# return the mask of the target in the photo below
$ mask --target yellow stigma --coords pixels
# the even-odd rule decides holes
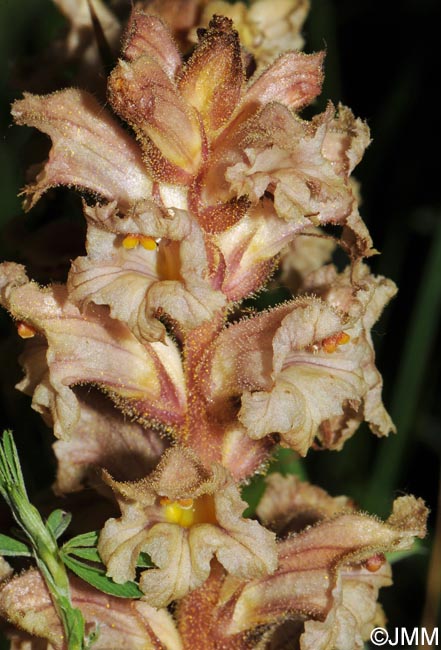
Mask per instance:
[[[216,523],[214,500],[211,495],[204,495],[197,499],[181,499],[177,501],[172,501],[167,498],[161,498],[160,503],[163,508],[164,517],[168,523],[173,523],[185,528],[189,528],[193,525],[203,523]]]
[[[155,239],[151,237],[144,235],[139,235],[131,234],[124,237],[122,244],[123,248],[127,250],[131,250],[138,247],[139,243],[145,250],[154,250],[158,247]]]

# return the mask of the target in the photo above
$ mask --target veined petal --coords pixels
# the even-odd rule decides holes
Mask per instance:
[[[340,275],[332,265],[309,275],[305,280],[304,288],[320,296],[335,309],[351,314],[354,319],[353,327],[345,330],[352,339],[357,341],[359,364],[366,387],[363,398],[363,407],[361,412],[346,415],[341,422],[329,422],[323,434],[331,436],[326,445],[337,449],[341,447],[345,439],[350,436],[361,420],[365,419],[374,433],[380,437],[395,431],[395,427],[382,402],[382,378],[375,364],[375,354],[371,334],[371,329],[380,316],[384,308],[396,293],[397,289],[393,282],[381,276],[373,276],[366,265],[359,263],[352,270],[347,269]]]
[[[354,566],[353,579],[371,583],[372,587],[390,583],[389,574],[380,572],[380,579],[377,583],[376,572],[367,571],[361,564],[377,553],[410,548],[414,537],[424,537],[427,509],[422,501],[409,496],[397,499],[394,503],[394,511],[390,518],[384,523],[373,517],[357,512],[340,514],[330,519],[326,519],[279,543],[279,566],[275,573],[263,579],[247,583],[232,601],[234,608],[228,633],[232,635],[264,625],[280,622],[289,617],[322,621],[339,602],[330,597],[339,575],[346,578]],[[318,645],[327,650],[336,647],[331,645]],[[308,650],[314,646],[304,645]],[[373,626],[367,628],[368,635]]]
[[[1,266],[2,303],[14,317],[31,325],[39,333],[44,335],[48,344],[47,359],[50,387],[55,392],[54,413],[55,435],[62,437],[78,422],[79,410],[77,399],[70,386],[92,382],[107,392],[118,405],[133,416],[166,419],[167,423],[179,421],[183,416],[185,398],[181,360],[178,350],[170,340],[143,345],[132,335],[126,326],[110,318],[103,307],[89,307],[83,314],[68,300],[66,288],[60,285],[40,289],[35,283],[29,282],[22,266],[7,262]]]
[[[68,281],[69,296],[72,301],[85,307],[92,302],[98,305],[109,305],[111,317],[127,324],[133,334],[141,341],[159,340],[164,337],[165,331],[164,326],[153,316],[152,309],[148,304],[148,290],[159,279],[157,269],[157,250],[145,250],[141,245],[134,250],[125,250],[122,237],[89,224],[87,238],[88,256],[77,258],[72,264]]]
[[[343,412],[342,405],[347,401],[360,401],[365,388],[356,346],[349,344],[330,354],[319,346],[321,342],[343,331],[347,324],[343,318],[323,303],[312,298],[305,298],[296,302],[293,310],[283,321],[273,340],[273,388],[267,392],[245,392],[242,397],[242,406],[239,416],[240,421],[245,425],[251,437],[259,438],[277,430],[291,446],[301,454],[305,455],[324,420]]]
[[[117,201],[122,208],[126,208],[129,203],[142,199],[151,194],[151,183],[141,157],[141,152],[134,141],[98,103],[93,96],[86,92],[74,89],[68,89],[45,96],[25,94],[24,99],[15,101],[11,110],[17,124],[32,126],[37,128],[51,137],[53,145],[48,160],[32,185],[25,189],[27,208],[32,207],[47,189],[58,185],[77,186],[98,194],[104,198]]]
[[[155,318],[156,314],[167,314],[176,324],[177,328],[184,331],[197,326],[209,318],[226,304],[223,293],[212,288],[208,272],[208,263],[203,235],[195,220],[186,211],[169,209],[162,217],[158,208],[145,202],[138,205],[126,218],[120,218],[110,205],[85,209],[89,221],[87,244],[88,256],[79,258],[73,262],[68,284],[70,298],[83,306],[92,301],[96,304],[108,305],[112,317],[126,323],[140,341],[158,340],[164,337],[166,328]],[[133,237],[136,244],[138,236],[147,237],[151,245],[147,251],[141,244],[129,249],[124,246],[127,237]],[[158,238],[162,240],[158,243],[154,242]]]
[[[226,296],[231,300],[237,301],[261,287],[273,270],[276,256],[289,242],[301,228],[301,225],[288,223],[277,216],[270,201],[265,200],[252,209],[233,226],[227,230],[215,236],[214,240],[224,259],[225,267],[222,289]]]
[[[211,20],[208,28],[182,72],[179,81],[179,88],[183,96],[201,115],[208,134],[213,134],[226,123],[239,102],[243,80],[243,76],[240,45],[237,32],[232,28],[231,20],[222,16],[216,16]]]
[[[133,10],[128,23],[124,44],[122,50],[124,57],[129,61],[133,61],[145,55],[147,55],[156,60],[171,79],[174,79],[182,64],[181,56],[171,35],[169,30],[160,18],[137,10]]]
[[[165,611],[155,611],[146,604],[109,596],[72,577],[70,581],[73,606],[80,609],[85,619],[87,635],[97,627],[99,631],[94,647],[99,650],[183,650],[171,616]],[[12,580],[0,590],[0,610],[2,615],[19,628],[32,635],[47,640],[54,650],[65,650],[63,630],[51,598],[41,574],[35,570],[29,570]]]
[[[158,63],[146,54],[130,63],[121,59],[109,78],[109,94],[111,104],[115,111],[132,126],[137,134],[144,152],[146,160],[155,178],[161,181],[187,184],[196,173],[201,161],[202,142],[200,127],[195,111],[185,103],[173,83]]]
[[[307,105],[320,93],[323,80],[323,68],[324,53],[306,54],[300,52],[292,51],[282,55],[259,76],[257,80],[253,80],[244,97],[241,107],[241,112],[248,114],[255,112],[257,108],[275,101],[288,107],[297,110]]]

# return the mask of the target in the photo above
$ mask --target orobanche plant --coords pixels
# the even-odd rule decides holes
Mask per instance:
[[[10,313],[25,344],[20,361],[25,373],[17,388],[32,397],[32,406],[53,429],[57,462],[56,493],[68,494],[87,488],[100,523],[103,499],[113,504],[114,516],[105,517],[99,529],[61,542],[71,518],[56,508],[45,522],[29,502],[12,436],[6,432],[0,453],[0,488],[22,532],[0,536],[1,554],[33,558],[35,566],[16,572],[3,559],[0,609],[14,650],[126,650],[346,650],[362,648],[372,629],[386,620],[377,599],[379,588],[392,582],[386,552],[411,548],[414,536],[425,536],[425,504],[411,496],[398,497],[386,522],[359,511],[348,497],[334,497],[295,476],[266,472],[279,445],[305,456],[312,447],[339,450],[364,420],[378,437],[395,430],[381,400],[382,380],[376,366],[370,331],[396,290],[392,281],[371,274],[364,260],[376,251],[358,211],[358,189],[351,175],[370,141],[368,127],[347,108],[329,103],[325,111],[307,120],[298,113],[321,93],[324,53],[302,54],[300,31],[308,9],[305,0],[254,0],[250,4],[189,0],[137,2],[125,27],[119,59],[108,77],[108,106],[77,86],[42,96],[26,94],[11,108],[16,123],[37,128],[53,141],[49,157],[24,191],[27,210],[50,188],[65,185],[81,192],[87,229],[86,254],[72,261],[66,282],[39,286],[19,263],[5,262],[0,267],[0,301]],[[75,35],[92,23],[101,44],[114,45],[122,26],[98,0],[75,7],[56,1],[72,20],[65,53],[74,53]],[[252,517],[240,492],[255,474],[265,475],[265,491]],[[262,309],[258,299],[269,292],[284,286],[287,299]],[[98,50],[91,45],[82,51],[91,71],[100,79]],[[343,271],[330,262],[337,246],[345,252],[349,264]]]

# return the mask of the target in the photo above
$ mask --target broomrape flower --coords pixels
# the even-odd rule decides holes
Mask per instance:
[[[257,510],[261,521],[277,533],[277,570],[247,581],[227,570],[229,550],[218,562],[212,562],[209,576],[202,585],[179,599],[174,620],[166,609],[149,606],[149,598],[170,597],[170,585],[179,590],[184,584],[169,579],[177,562],[188,562],[201,556],[179,554],[169,569],[152,569],[143,573],[153,577],[159,571],[166,584],[152,579],[152,588],[140,602],[114,599],[72,580],[73,602],[82,609],[88,631],[98,624],[100,631],[96,647],[105,650],[132,648],[179,650],[248,650],[272,647],[299,647],[303,650],[326,650],[361,649],[374,627],[386,622],[377,600],[379,588],[392,584],[390,566],[383,556],[385,552],[409,548],[415,536],[424,537],[427,510],[421,500],[410,497],[396,498],[391,516],[384,522],[357,511],[346,497],[331,497],[323,490],[294,478],[275,474],[267,478],[268,488]],[[176,485],[176,464],[183,461],[183,454],[175,449],[162,464],[162,470],[139,484],[118,484],[110,479],[124,510],[122,520],[110,520],[103,531],[100,545],[113,549],[117,566],[125,573],[144,542],[148,544],[149,532],[138,528],[140,511],[152,518],[151,538],[166,537],[166,527],[172,528],[190,544],[191,535],[207,526],[215,527],[214,518],[219,516],[219,525],[228,518],[227,530],[210,532],[207,540],[214,542],[217,534],[231,534],[232,562],[240,539],[245,553],[250,526],[259,527],[257,522],[241,520],[222,508],[232,493],[227,486],[224,497],[213,492],[214,506],[200,495],[192,505],[176,498],[201,479],[196,462],[188,455],[185,469],[197,470],[185,485]],[[56,650],[65,650],[55,611],[39,574],[32,570],[14,578],[0,589],[0,611],[20,629],[49,641]],[[149,490],[155,484],[154,490],[164,492],[168,487],[171,498],[154,505],[155,497]],[[162,562],[170,547],[157,545],[151,540],[157,558]],[[256,555],[263,549],[253,530],[254,542],[251,547]],[[211,489],[216,469],[205,485],[199,484],[202,492]],[[12,636],[17,642],[23,638],[21,631],[15,631]],[[121,529],[117,539],[111,538],[117,527]],[[131,499],[136,495],[138,506]],[[205,557],[213,551],[212,545]]]
[[[228,572],[240,578],[257,577],[275,570],[277,561],[274,535],[262,527],[255,521],[244,519],[242,513],[247,504],[241,500],[237,487],[223,467],[215,464],[209,473],[191,452],[174,448],[165,454],[153,474],[135,483],[118,483],[108,476],[107,480],[116,493],[123,516],[118,520],[110,519],[102,530],[98,546],[100,554],[107,566],[108,574],[117,582],[124,582],[135,577],[135,567],[140,552],[147,552],[158,568],[145,571],[139,580],[146,601],[157,607],[163,607],[201,585],[209,577],[211,560],[214,555]]]
[[[258,521],[244,517],[239,485],[265,466],[278,440],[301,455],[318,446],[338,450],[364,420],[379,437],[395,430],[381,400],[382,381],[376,366],[370,331],[396,290],[391,281],[372,275],[362,259],[373,254],[372,241],[358,211],[358,192],[351,176],[370,141],[369,130],[347,107],[330,105],[310,121],[298,115],[321,92],[323,53],[301,54],[299,33],[308,4],[297,0],[256,0],[249,5],[193,0],[160,3],[154,0],[136,4],[126,29],[121,55],[108,80],[108,105],[130,128],[126,128],[86,90],[65,89],[46,96],[26,94],[12,108],[16,123],[35,127],[52,138],[50,156],[24,191],[26,209],[31,209],[48,189],[62,185],[81,190],[87,227],[86,254],[72,260],[66,282],[39,287],[18,263],[0,264],[0,302],[11,314],[26,345],[20,360],[26,375],[16,387],[32,397],[32,406],[54,430],[58,493],[92,487],[115,499],[122,516],[106,521],[97,546],[108,576],[118,583],[136,579],[139,553],[149,553],[154,566],[140,573],[141,601],[122,603],[73,582],[73,600],[82,609],[89,632],[97,622],[103,631],[95,647],[183,650],[245,650],[293,646],[303,650],[359,648],[383,615],[376,602],[379,588],[391,582],[384,552],[409,547],[414,536],[423,536],[426,510],[413,496],[396,500],[392,516],[385,523],[358,512],[347,497],[332,498],[316,487],[276,475],[267,479],[267,490],[257,509]],[[13,632],[15,647],[67,649],[54,609],[38,571],[29,571],[5,584],[0,591],[0,612],[32,638]],[[273,281],[291,288],[292,298],[265,311],[249,311],[241,302],[263,288],[281,265],[283,273]],[[332,265],[332,252],[339,244],[350,257],[351,266],[340,272]],[[99,2],[97,16],[106,14],[112,35],[119,26]],[[76,30],[70,4],[60,2],[71,17],[73,38]],[[198,24],[196,47],[189,49]],[[174,602],[174,617],[164,608]]]

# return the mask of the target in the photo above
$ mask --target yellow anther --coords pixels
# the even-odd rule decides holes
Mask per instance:
[[[19,336],[23,339],[27,339],[32,338],[36,335],[36,330],[31,326],[23,322],[19,322],[17,325],[17,332]]]
[[[156,240],[151,237],[140,235],[139,237],[139,241],[142,247],[147,250],[156,250],[157,246]]]
[[[130,250],[135,248],[139,245],[140,240],[139,236],[135,235],[127,235],[123,240],[122,245],[126,250]]]

